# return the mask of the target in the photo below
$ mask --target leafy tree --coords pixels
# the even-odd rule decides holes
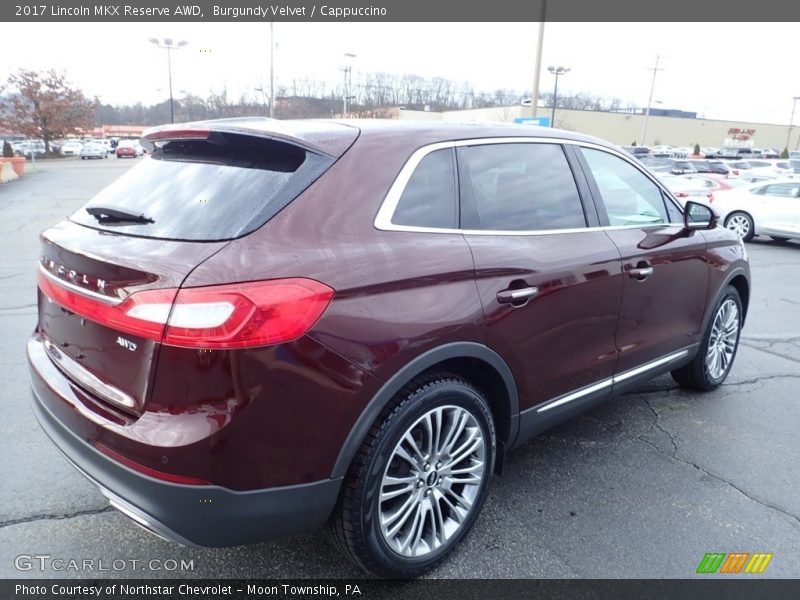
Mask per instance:
[[[65,75],[54,70],[40,72],[24,69],[20,69],[8,77],[7,84],[0,89],[0,126],[44,141],[46,153],[50,153],[50,141],[71,134],[79,133],[93,127],[95,114],[98,106],[98,101],[86,98],[82,91],[71,86],[67,81]]]
[[[781,153],[780,156],[781,159],[787,159],[789,158],[789,154],[788,147],[785,147]]]
[[[14,152],[13,148],[9,142],[8,141],[4,141],[2,151],[2,155],[5,159],[6,158],[14,157]]]

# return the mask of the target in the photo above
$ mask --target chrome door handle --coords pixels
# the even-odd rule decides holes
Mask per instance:
[[[645,280],[649,276],[653,274],[654,270],[655,269],[651,266],[645,267],[630,269],[628,273],[630,277],[641,281]]]
[[[515,289],[508,289],[497,292],[497,301],[500,303],[522,303],[527,300],[536,296],[539,292],[538,287],[532,286],[527,288]]]

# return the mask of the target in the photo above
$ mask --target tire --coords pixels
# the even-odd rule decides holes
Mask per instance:
[[[747,213],[743,211],[736,211],[727,216],[725,220],[725,226],[726,228],[735,232],[746,242],[751,241],[755,235],[754,230],[754,223],[752,217]]]
[[[377,576],[406,578],[419,576],[442,561],[471,529],[484,503],[494,466],[496,437],[494,423],[487,400],[480,391],[460,377],[440,373],[412,381],[384,408],[357,453],[345,477],[339,499],[328,526],[328,534],[339,549],[365,571]],[[452,458],[456,455],[453,465],[455,473],[450,473],[447,464]],[[440,432],[438,439],[435,434],[425,435],[425,431]],[[381,502],[381,493],[390,495]],[[408,442],[408,438],[415,440],[414,447]],[[392,483],[387,478],[404,480]],[[436,447],[442,450],[437,457]]]
[[[742,324],[742,305],[738,291],[732,286],[727,286],[722,296],[717,302],[702,339],[697,354],[691,362],[671,373],[674,380],[682,387],[702,391],[710,391],[717,388],[728,376],[736,356]],[[712,350],[712,346],[716,347],[716,352]]]
[[[776,236],[770,236],[773,241],[780,244],[784,244],[788,242],[788,238],[784,237]]]

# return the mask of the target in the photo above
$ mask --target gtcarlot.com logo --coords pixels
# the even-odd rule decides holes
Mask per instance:
[[[194,559],[155,559],[143,560],[131,558],[117,558],[113,559],[95,558],[68,558],[54,557],[48,554],[22,554],[15,557],[14,565],[17,570],[22,571],[91,572],[128,571],[194,571]]]
[[[759,574],[764,572],[773,557],[773,553],[754,553],[739,552],[735,553],[706,553],[704,557],[696,569],[696,573],[703,574],[737,574],[741,573],[748,574]]]

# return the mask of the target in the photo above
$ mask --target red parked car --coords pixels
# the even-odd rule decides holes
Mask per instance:
[[[369,572],[386,576],[416,576],[446,557],[472,527],[506,452],[548,428],[666,371],[685,387],[703,391],[717,388],[731,370],[750,297],[750,272],[741,240],[718,224],[713,209],[690,201],[684,209],[636,159],[600,140],[562,131],[519,126],[248,120],[233,119],[155,128],[143,137],[152,154],[71,216],[41,233],[37,326],[27,346],[37,419],[58,447],[123,513],[159,535],[186,544],[220,547],[315,530],[326,525],[343,552]]]

